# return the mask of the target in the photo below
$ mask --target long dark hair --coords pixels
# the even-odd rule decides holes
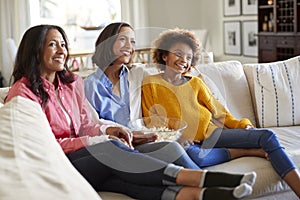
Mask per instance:
[[[113,46],[117,38],[119,32],[122,27],[128,27],[132,29],[133,31],[133,29],[128,23],[122,22],[116,22],[108,25],[104,28],[99,36],[96,41],[95,46],[96,47],[94,55],[92,57],[92,61],[99,67],[104,71],[106,67],[111,66],[114,61],[117,58],[113,51]]]
[[[38,25],[28,29],[24,34],[19,46],[16,57],[13,71],[12,76],[10,83],[11,83],[13,78],[13,83],[17,82],[17,81],[23,77],[25,77],[29,80],[30,84],[29,86],[33,93],[41,98],[43,106],[46,103],[49,97],[47,93],[45,92],[40,74],[41,64],[42,66],[43,51],[45,43],[46,36],[49,30],[54,29],[58,30],[62,35],[65,42],[66,48],[68,53],[65,64],[65,70],[57,72],[57,74],[63,83],[70,83],[74,81],[74,77],[72,73],[68,71],[68,67],[67,65],[69,57],[68,40],[67,36],[65,32],[61,27],[54,25]]]

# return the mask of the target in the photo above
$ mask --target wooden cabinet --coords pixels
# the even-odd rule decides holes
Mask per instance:
[[[261,35],[263,36],[259,36],[259,62],[271,62],[275,60],[276,60],[276,50],[275,52],[276,40],[274,36]]]
[[[300,0],[258,0],[258,37],[259,43],[258,47],[259,51],[259,62],[269,62],[283,60],[293,57],[300,54]]]

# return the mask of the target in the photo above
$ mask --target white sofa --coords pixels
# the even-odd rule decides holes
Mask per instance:
[[[300,166],[300,88],[300,56],[285,61],[261,64],[242,64],[237,61],[229,61],[200,65],[191,73],[196,75],[200,72],[215,96],[238,118],[247,117],[258,127],[270,128],[275,131],[282,144],[298,167]],[[18,197],[27,195],[31,199],[42,194],[50,199],[62,195],[67,199],[76,199],[70,191],[70,187],[77,188],[82,184],[81,189],[73,191],[77,194],[85,191],[85,196],[90,195],[90,199],[97,199],[89,186],[71,166],[51,135],[49,128],[37,105],[31,103],[29,107],[24,105],[29,102],[20,98],[0,108],[0,154],[5,155],[7,148],[7,144],[3,142],[2,136],[9,135],[11,141],[16,141],[16,137],[23,141],[20,149],[18,142],[10,142],[11,152],[5,157],[0,156],[0,182],[2,186],[0,190],[1,199],[13,199],[17,195]],[[257,178],[252,195],[246,199],[269,200],[298,199],[286,184],[277,175],[268,161],[262,158],[252,157],[243,157],[229,162],[206,168],[211,170],[241,173],[256,170]],[[43,162],[48,163],[49,172],[56,170],[51,163],[59,160],[63,163],[58,168],[65,173],[56,173],[45,179],[39,168],[44,168]],[[102,199],[113,200],[125,200],[130,198],[121,194],[100,191],[99,195]],[[34,145],[41,145],[53,149],[56,155],[55,160],[48,151],[40,151],[34,152]],[[54,191],[45,189],[40,191],[31,189],[37,182],[44,188],[55,187]],[[12,117],[4,117],[11,110],[17,107],[20,111]],[[30,166],[24,161],[31,162],[38,158],[42,159],[40,165]],[[7,88],[0,88],[0,104],[7,91]],[[30,145],[32,151],[30,155],[23,149],[24,145]],[[20,126],[23,122],[27,124],[11,134],[11,130],[16,126]],[[19,170],[11,170],[10,174],[5,173],[12,165]],[[29,178],[25,173],[32,174],[30,181],[25,183],[23,179]],[[47,134],[47,141],[40,139],[45,137],[38,133]],[[28,140],[28,135],[34,135],[33,140]],[[3,124],[10,125],[10,129],[4,128]],[[13,190],[5,189],[12,185]],[[31,121],[24,120],[31,116]],[[42,120],[44,128],[40,125]],[[10,176],[14,177],[13,182]],[[80,199],[81,195],[76,198]]]
[[[196,70],[192,72],[196,75],[200,72],[205,75],[204,78],[216,97],[227,107],[234,116],[238,118],[247,117],[258,127],[270,128],[274,131],[290,156],[299,169],[300,165],[300,86],[300,57],[295,57],[288,60],[270,63],[266,63],[242,64],[237,61],[230,61],[198,66]],[[257,178],[252,195],[247,199],[266,200],[298,199],[290,189],[279,177],[273,169],[269,161],[262,158],[252,157],[243,157],[229,162],[206,168],[212,170],[231,172],[240,173],[238,172],[256,171]]]

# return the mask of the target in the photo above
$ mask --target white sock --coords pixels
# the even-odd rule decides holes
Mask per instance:
[[[203,196],[204,192],[206,189],[207,188],[202,188],[199,196],[199,200],[203,200]]]
[[[200,188],[204,187],[203,186],[205,181],[205,177],[207,172],[207,170],[202,170],[202,175],[199,185]]]
[[[240,185],[235,188],[233,192],[233,196],[237,198],[241,198],[247,196],[251,194],[253,189],[252,190],[252,186],[251,186],[246,183],[244,183]]]
[[[240,184],[246,183],[251,186],[253,186],[255,182],[256,178],[256,173],[254,172],[251,172],[244,174],[243,178],[242,178],[240,183],[242,183]]]

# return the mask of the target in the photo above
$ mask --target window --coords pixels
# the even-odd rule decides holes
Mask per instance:
[[[94,44],[102,28],[106,25],[114,21],[121,21],[121,6],[120,0],[39,0],[40,23],[45,24],[55,24],[63,27],[67,34],[70,41],[71,47],[72,49],[76,49],[85,50],[94,48]]]
[[[103,25],[112,22],[110,21],[120,20],[121,17],[120,0],[58,0],[40,0],[40,16],[42,22],[50,22],[55,23],[61,25],[76,25],[86,27],[95,27]]]

